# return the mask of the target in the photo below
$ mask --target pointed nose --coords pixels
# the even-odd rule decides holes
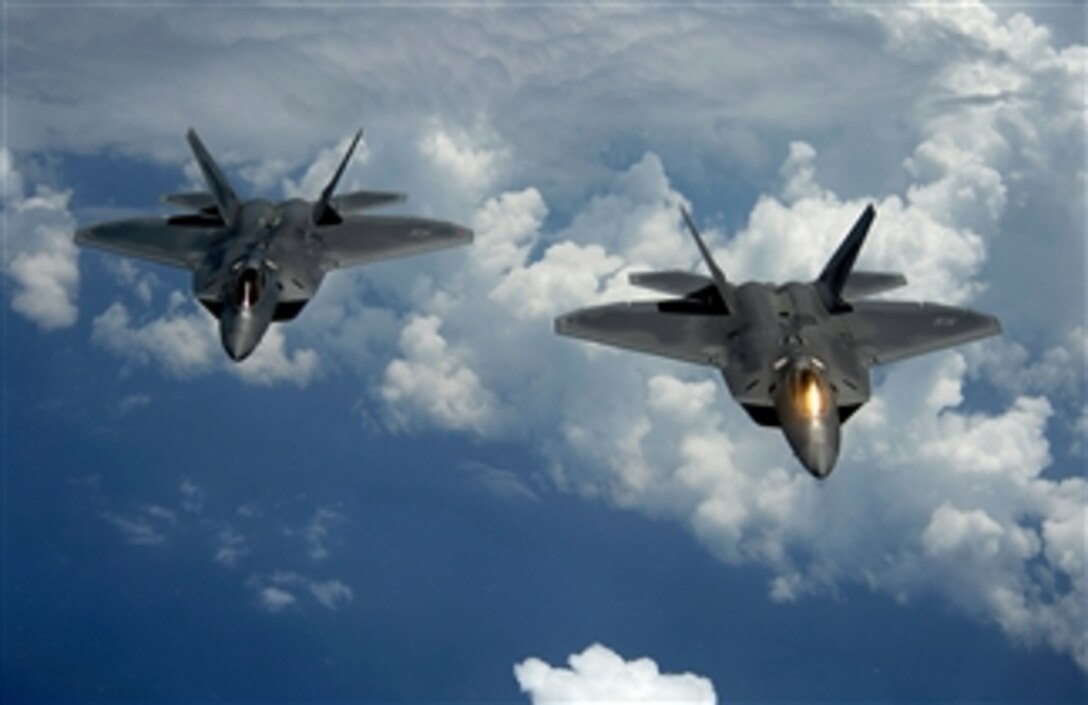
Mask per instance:
[[[248,357],[255,349],[260,340],[263,330],[245,315],[221,319],[221,341],[224,349],[230,358],[236,362],[240,362]]]
[[[808,444],[810,445],[798,454],[799,459],[809,473],[818,479],[824,479],[831,474],[837,459],[837,449],[825,444]]]
[[[835,466],[839,451],[839,423],[837,413],[833,411],[820,419],[804,419],[795,417],[783,419],[783,431],[796,457],[810,474],[819,479],[823,479],[830,475]]]

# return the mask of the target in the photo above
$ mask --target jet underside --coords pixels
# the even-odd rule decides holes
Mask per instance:
[[[218,321],[224,350],[237,362],[252,354],[272,322],[293,320],[316,293],[327,271],[464,244],[472,241],[472,232],[455,224],[416,217],[359,215],[358,211],[405,200],[402,194],[372,191],[358,191],[335,195],[335,189],[362,135],[357,133],[340,165],[316,202],[295,199],[274,203],[262,199],[240,200],[194,131],[186,136],[207,185],[207,191],[166,195],[164,201],[187,212],[163,218],[139,218],[87,227],[76,233],[76,243],[192,271],[193,294]]]
[[[869,206],[814,282],[792,282],[780,286],[751,282],[737,286],[726,281],[685,210],[684,218],[713,276],[678,271],[631,274],[631,283],[680,297],[654,302],[620,303],[578,310],[555,319],[558,334],[718,368],[732,396],[758,425],[780,427],[795,454],[808,471],[821,479],[831,473],[839,453],[840,427],[870,399],[870,367],[997,334],[1001,327],[995,318],[966,309],[924,303],[865,300],[869,296],[902,286],[907,281],[901,274],[853,271],[853,266],[876,212]]]

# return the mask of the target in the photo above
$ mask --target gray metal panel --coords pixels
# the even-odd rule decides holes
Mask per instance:
[[[568,336],[698,364],[721,366],[726,362],[726,337],[734,321],[728,316],[685,313],[664,313],[652,302],[634,303],[621,303],[583,309],[561,316],[555,320],[556,333]]]
[[[197,211],[218,208],[214,196],[206,192],[183,192],[163,195],[161,199],[163,203]]]
[[[679,296],[685,296],[714,285],[714,281],[709,277],[686,271],[670,270],[666,271],[644,272],[630,273],[627,278],[632,285]]]
[[[172,226],[159,218],[140,218],[108,223],[79,230],[75,237],[76,243],[123,255],[188,269],[194,269],[199,266],[221,229]]]
[[[852,271],[847,279],[842,293],[843,299],[854,300],[874,295],[907,285],[907,281],[904,275],[897,273]]]
[[[314,236],[323,243],[323,266],[326,270],[351,266],[467,244],[471,242],[473,237],[472,231],[451,223],[420,218],[389,216],[361,216],[346,216],[341,224],[319,228]]]
[[[854,310],[845,316],[861,358],[870,364],[882,364],[980,339],[1001,333],[1001,326],[996,318],[967,309],[928,303],[902,302],[859,302],[854,305]]]
[[[334,196],[330,200],[330,204],[334,210],[342,215],[354,211],[368,209],[391,204],[404,202],[407,198],[406,194],[393,192],[367,191],[356,191]]]

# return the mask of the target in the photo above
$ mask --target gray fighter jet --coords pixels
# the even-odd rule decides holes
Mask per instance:
[[[293,199],[275,203],[260,199],[241,201],[194,131],[190,129],[186,136],[208,187],[206,192],[169,194],[162,199],[189,212],[165,218],[138,218],[96,225],[76,232],[76,243],[192,271],[194,296],[218,319],[222,343],[230,358],[240,362],[253,352],[272,322],[293,320],[316,292],[329,270],[471,243],[473,232],[452,223],[414,217],[359,215],[358,211],[405,200],[403,194],[369,191],[333,194],[362,134],[360,129],[335,173],[315,202]]]
[[[839,454],[840,427],[870,398],[870,367],[997,334],[1001,331],[998,319],[969,310],[930,303],[869,301],[864,298],[905,285],[902,274],[851,271],[876,213],[869,205],[814,282],[778,285],[755,282],[732,285],[712,258],[686,209],[681,213],[711,273],[711,278],[682,270],[630,274],[630,283],[678,297],[662,301],[612,304],[578,310],[555,319],[559,334],[719,368],[732,395],[758,425],[780,427],[802,465],[818,479],[830,475]]]

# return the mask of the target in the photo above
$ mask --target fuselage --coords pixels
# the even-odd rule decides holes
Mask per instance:
[[[818,477],[827,477],[838,458],[840,424],[869,398],[869,373],[855,352],[849,330],[843,322],[827,311],[813,285],[793,282],[778,286],[753,282],[732,289],[730,298],[737,320],[745,322],[729,334],[727,359],[721,371],[732,394],[759,424],[781,427],[793,451],[809,472]]]
[[[321,250],[312,225],[310,203],[297,199],[276,203],[257,199],[244,202],[232,228],[225,228],[208,255],[203,266],[193,272],[194,295],[218,318],[223,348],[233,360],[240,361],[248,357],[260,342],[272,322],[293,317],[316,292],[324,275],[320,260]]]

